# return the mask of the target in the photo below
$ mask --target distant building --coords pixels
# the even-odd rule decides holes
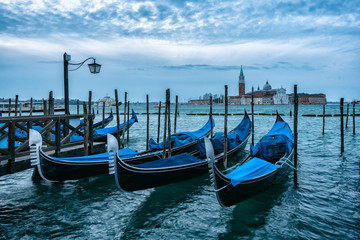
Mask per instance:
[[[321,93],[319,94],[312,94],[302,93],[298,93],[298,100],[299,104],[307,104],[320,105],[327,104],[326,95]],[[294,103],[294,94],[289,94],[290,102],[293,103]]]
[[[293,101],[293,94],[286,94],[286,89],[282,87],[276,89],[272,89],[272,87],[267,80],[262,89],[261,90],[259,86],[254,92],[254,104],[263,105],[282,105],[280,104],[286,105]],[[245,93],[245,77],[242,66],[241,66],[238,84],[238,96],[229,96],[229,104],[236,105],[250,105],[252,97],[252,92]],[[326,95],[321,93],[319,94],[315,94],[299,93],[299,104],[326,104]],[[210,92],[204,95],[203,99],[195,100],[191,100],[187,103],[192,104],[209,104],[209,100]],[[216,100],[214,100],[218,98],[213,98],[214,103],[223,103],[222,95]]]
[[[289,102],[289,97],[286,93],[286,89],[282,87],[278,89],[272,89],[272,88],[268,81],[266,81],[266,83],[261,91],[259,87],[258,88],[254,93],[254,104],[270,105],[275,104],[288,104]],[[248,91],[248,93],[242,95],[236,96],[230,96],[229,100],[230,104],[236,104],[247,105],[251,104],[251,97],[252,93]],[[241,71],[240,76],[244,74],[241,68]],[[241,87],[239,82],[239,91],[240,93],[240,88],[243,88]]]

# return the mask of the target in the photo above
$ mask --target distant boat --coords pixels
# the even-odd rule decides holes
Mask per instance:
[[[159,108],[159,104],[157,104],[153,107],[155,108]],[[161,108],[165,108],[166,106],[165,105],[161,105]]]
[[[101,103],[105,102],[105,106],[111,106],[115,104],[115,99],[113,99],[109,96],[105,96],[104,98],[99,100],[100,104]]]

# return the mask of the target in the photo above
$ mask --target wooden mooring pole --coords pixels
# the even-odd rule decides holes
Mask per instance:
[[[158,126],[157,139],[157,143],[159,143],[160,137],[160,133],[161,117],[161,101],[159,102],[158,117]]]
[[[149,96],[147,93],[146,98],[146,114],[147,118],[146,133],[146,150],[149,150]]]
[[[84,121],[84,155],[87,156],[88,154],[88,145],[89,133],[88,128],[89,130],[88,125],[89,125],[88,118],[86,102],[84,100],[83,105]]]
[[[31,96],[30,101],[30,111],[29,115],[32,116],[33,108],[33,99]]]
[[[355,134],[355,104],[353,104],[353,134]]]
[[[11,116],[11,98],[9,98],[9,105],[8,112],[8,116]]]
[[[56,146],[55,151],[55,156],[58,157],[60,156],[61,150],[61,126],[60,119],[61,118],[57,119],[55,127],[55,142]]]
[[[171,105],[170,98],[170,89],[167,89],[166,94],[168,109],[168,120],[167,118],[168,122],[168,157],[171,157],[171,116],[170,103]]]
[[[175,105],[175,109],[174,124],[174,133],[176,133],[177,123],[178,108],[178,95],[176,95]]]
[[[18,106],[18,95],[16,95],[15,102],[15,116],[17,116]]]
[[[126,116],[127,100],[127,92],[125,92],[124,110],[124,122],[122,132],[122,148],[124,148],[124,144],[125,132],[127,128],[126,123]]]
[[[167,109],[168,111],[167,102],[167,97],[165,101],[165,106],[164,121],[164,126],[163,141],[163,158],[166,158],[166,143],[167,127]]]
[[[91,105],[92,95],[92,91],[89,91],[88,106],[88,113],[91,114],[91,108],[92,110]]]
[[[344,98],[341,98],[340,103],[340,126],[341,142],[341,153],[345,152],[344,151],[344,126],[343,111]]]
[[[80,113],[80,103],[78,98],[77,100],[77,115],[81,114]]]
[[[129,113],[130,110],[130,101],[128,101],[127,106],[127,120],[128,124],[129,122],[130,117],[129,119],[130,111]],[[127,144],[129,141],[129,137],[130,129],[130,125],[127,130]]]
[[[348,126],[348,122],[349,110],[349,104],[347,104],[347,108],[346,117],[346,122],[345,127],[347,130]]]
[[[102,127],[104,128],[105,121],[104,123],[105,117],[105,102],[103,102],[102,106],[103,104],[102,109]]]
[[[88,108],[88,141],[89,145],[88,150],[88,154],[90,154],[90,156],[93,152],[93,131],[94,133],[93,128],[94,114],[93,115],[91,109],[92,95],[92,91],[89,91]]]
[[[325,103],[323,106],[323,122],[322,135],[324,135],[325,131]]]
[[[47,108],[47,101],[45,100],[43,100],[43,113],[44,115],[48,115]]]
[[[254,87],[252,87],[251,103],[251,112],[252,118],[251,116],[252,123],[251,127],[252,139],[252,144],[254,147]]]
[[[228,85],[225,85],[225,96],[224,103],[225,107],[224,124],[224,167],[227,168],[227,151],[228,147],[227,132],[227,126],[228,108]]]
[[[10,173],[14,173],[15,171],[15,129],[15,122],[14,120],[8,123],[8,150],[10,154],[10,158],[8,164],[8,172]]]
[[[116,137],[118,142],[118,146],[120,149],[120,118],[119,107],[118,92],[116,88],[115,90],[115,94],[116,110],[116,114],[117,128],[117,132]],[[104,119],[102,123],[104,126]]]
[[[48,99],[49,103],[49,113],[50,115],[54,115],[54,104],[53,91],[50,91],[49,94],[49,101]]]
[[[210,106],[209,115],[211,126],[210,136],[212,139],[213,135],[213,119],[212,121],[213,113],[213,108],[212,101],[213,103],[212,95],[210,95]]]
[[[297,90],[297,86],[295,83],[294,88],[294,169],[294,183],[297,184],[297,177],[298,159],[298,97]]]

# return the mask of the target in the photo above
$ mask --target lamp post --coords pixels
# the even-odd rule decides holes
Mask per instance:
[[[65,52],[63,56],[64,68],[64,89],[65,95],[65,114],[69,115],[70,114],[69,107],[69,95],[68,76],[68,71],[70,71],[74,71],[78,69],[87,61],[91,59],[93,60],[93,63],[88,64],[89,69],[91,73],[96,74],[100,72],[101,64],[97,64],[96,61],[96,59],[92,57],[90,57],[79,63],[69,63],[69,62],[71,59],[71,55],[69,55]],[[68,68],[69,65],[78,66],[74,69],[70,69],[70,70]]]

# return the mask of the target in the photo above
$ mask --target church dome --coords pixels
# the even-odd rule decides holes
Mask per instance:
[[[267,80],[266,83],[263,88],[263,90],[270,90],[273,88],[271,86],[268,82]]]

